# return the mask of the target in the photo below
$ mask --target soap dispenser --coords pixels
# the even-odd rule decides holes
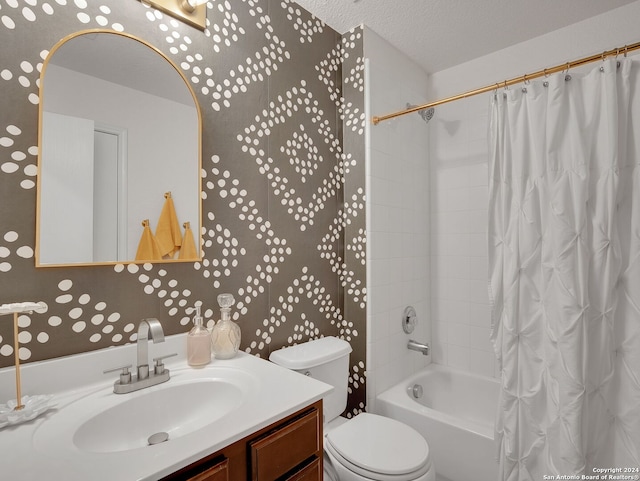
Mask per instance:
[[[234,304],[235,300],[232,294],[219,294],[217,298],[221,313],[221,319],[214,327],[211,335],[213,355],[218,359],[229,359],[234,357],[237,353],[239,349],[241,338],[241,331],[238,325],[231,320],[231,306]]]
[[[201,315],[201,306],[195,306],[196,314],[193,320],[194,326],[187,335],[187,361],[190,366],[202,366],[208,364],[211,360],[211,333],[203,326],[203,319]]]

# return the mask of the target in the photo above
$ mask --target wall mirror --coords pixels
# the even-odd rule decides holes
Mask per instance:
[[[196,248],[183,256],[177,252],[151,262],[200,261],[201,205],[201,114],[194,93],[181,71],[157,49],[132,36],[111,31],[91,30],[71,35],[54,46],[45,60],[40,81],[40,98],[36,266],[87,265],[150,261],[144,258],[135,259],[146,222],[155,233],[169,191],[182,236],[185,226],[190,225]]]

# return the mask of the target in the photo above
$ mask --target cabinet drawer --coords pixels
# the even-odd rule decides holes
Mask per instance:
[[[286,481],[322,481],[322,465],[319,459],[317,458],[312,462],[303,468],[290,476],[286,478]]]
[[[274,480],[283,475],[314,455],[321,459],[321,434],[320,416],[317,408],[270,433],[250,443],[251,477],[252,481],[263,480]]]
[[[200,473],[189,478],[187,481],[229,481],[229,471],[228,467],[229,463],[226,458],[225,460],[211,467]]]

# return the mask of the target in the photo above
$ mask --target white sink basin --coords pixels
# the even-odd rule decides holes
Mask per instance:
[[[258,378],[245,371],[227,367],[207,367],[199,370],[187,369],[172,372],[170,380],[162,384],[128,394],[114,394],[111,387],[92,392],[77,399],[52,412],[36,431],[34,437],[35,447],[48,453],[78,451],[93,453],[112,453],[151,448],[149,439],[153,434],[161,433],[161,439],[168,436],[166,443],[175,443],[195,432],[209,428],[215,423],[227,418],[257,392],[259,385]]]

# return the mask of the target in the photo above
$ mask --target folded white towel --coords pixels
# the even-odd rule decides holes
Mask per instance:
[[[19,303],[14,303],[4,304],[0,305],[0,315],[12,314],[13,313],[34,312],[41,313],[47,311],[47,305],[43,302],[23,302]]]

